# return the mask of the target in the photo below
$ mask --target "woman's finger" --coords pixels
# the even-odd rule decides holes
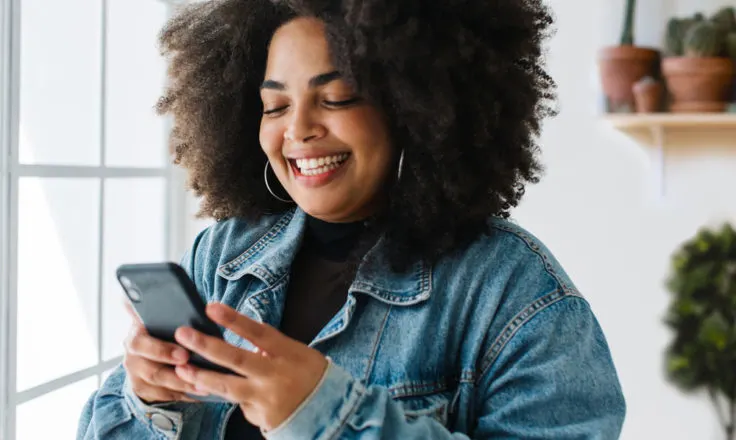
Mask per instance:
[[[269,356],[288,356],[291,352],[290,348],[292,340],[274,328],[266,324],[260,323],[240,314],[233,309],[223,304],[215,303],[207,305],[207,315],[217,323],[231,330],[241,337],[249,341],[263,351],[267,352]]]
[[[166,402],[181,401],[191,403],[198,402],[195,400],[182,393],[171,391],[164,388],[152,386],[144,383],[140,388],[133,385],[133,393],[147,403],[152,404]]]
[[[139,379],[149,385],[166,389],[170,391],[174,391],[182,393],[192,393],[196,391],[191,384],[184,381],[175,373],[174,369],[166,365],[150,361],[144,358],[133,356],[125,357],[124,366],[131,376]]]
[[[175,344],[165,342],[155,338],[147,334],[144,329],[138,328],[133,331],[131,335],[127,340],[125,345],[128,353],[148,359],[155,362],[173,365],[184,364],[188,362],[189,354],[185,349]]]
[[[143,324],[140,318],[129,301],[125,299],[124,304],[125,308],[127,312],[131,317],[133,321],[134,325],[141,326],[142,328]]]
[[[253,388],[252,381],[243,377],[219,373],[212,371],[195,367],[191,365],[185,365],[175,367],[176,374],[183,380],[194,386],[197,392],[217,395],[233,403],[241,403],[248,402],[251,396],[256,395],[256,390]]]
[[[151,387],[160,388],[166,391],[174,393],[185,393],[201,395],[205,395],[195,389],[193,385],[182,380],[171,367],[153,362],[139,357],[131,357],[129,361],[126,357],[127,362],[126,369],[134,372],[132,376]]]
[[[139,324],[143,324],[140,317],[135,311],[135,310],[128,300],[123,301],[123,303],[125,307],[125,310],[132,319]]]
[[[273,369],[269,359],[260,354],[251,352],[234,346],[219,338],[212,337],[187,327],[183,327],[176,330],[175,337],[181,345],[197,353],[208,360],[214,363],[227,368],[245,377],[262,376],[267,374]]]

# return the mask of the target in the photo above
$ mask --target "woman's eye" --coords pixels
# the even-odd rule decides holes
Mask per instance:
[[[327,100],[323,101],[325,105],[329,106],[330,107],[345,107],[356,103],[362,100],[361,99],[360,97],[354,97],[356,98],[352,98],[345,100],[333,101]]]
[[[272,115],[277,114],[285,110],[288,106],[279,106],[281,107],[277,107],[269,109],[264,109],[263,114],[266,115]]]

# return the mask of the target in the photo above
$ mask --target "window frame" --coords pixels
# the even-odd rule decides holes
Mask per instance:
[[[14,433],[15,408],[11,407],[9,390],[15,387],[15,361],[15,344],[10,344],[10,334],[15,326],[15,314],[12,310],[13,304],[10,299],[10,292],[15,283],[11,274],[16,273],[13,262],[10,257],[11,249],[15,247],[11,230],[15,227],[10,222],[11,199],[17,202],[17,197],[11,197],[10,178],[10,164],[13,158],[11,145],[16,134],[12,128],[18,119],[17,111],[13,115],[13,110],[18,108],[12,104],[18,100],[18,92],[12,86],[18,74],[17,28],[14,24],[19,22],[19,17],[14,17],[18,9],[16,4],[20,0],[0,0],[0,440],[10,440]]]
[[[107,45],[106,37],[107,31],[108,0],[102,0],[101,64],[99,73],[102,79],[100,92],[101,108],[99,116],[101,123],[99,147],[101,160],[99,166],[38,165],[19,164],[18,159],[20,112],[20,12],[21,0],[0,0],[0,440],[16,440],[16,409],[22,404],[96,375],[99,386],[102,374],[120,363],[121,356],[103,362],[102,314],[104,233],[105,187],[108,178],[161,177],[165,182],[165,249],[169,259],[177,261],[188,246],[187,194],[184,189],[185,173],[169,163],[159,168],[110,167],[105,165],[106,146],[105,140]],[[63,376],[20,392],[16,392],[17,334],[17,307],[19,184],[22,177],[61,178],[75,178],[84,177],[100,179],[99,219],[99,250],[97,297],[97,321],[96,328],[98,357],[96,365]],[[166,3],[168,16],[179,2],[170,0],[151,0]],[[170,121],[164,129],[170,131]]]

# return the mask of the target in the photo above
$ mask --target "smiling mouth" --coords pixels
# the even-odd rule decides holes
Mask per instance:
[[[295,171],[300,175],[310,177],[318,176],[330,173],[341,167],[350,157],[350,153],[342,153],[339,154],[317,158],[301,159],[289,159],[289,161]]]

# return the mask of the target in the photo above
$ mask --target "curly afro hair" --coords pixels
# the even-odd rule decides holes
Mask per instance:
[[[526,183],[537,183],[543,168],[538,159],[538,137],[543,119],[555,114],[555,83],[543,68],[543,46],[554,20],[542,0],[214,0],[186,6],[163,29],[160,38],[163,53],[169,60],[169,85],[157,108],[160,115],[173,115],[174,126],[169,143],[175,162],[188,170],[190,187],[202,200],[200,216],[210,216],[217,220],[233,217],[255,218],[293,208],[272,198],[262,181],[266,157],[259,145],[259,126],[263,111],[259,90],[264,75],[269,42],[277,27],[298,16],[313,16],[323,21],[334,66],[359,93],[377,104],[388,117],[393,144],[406,151],[402,179],[390,192],[388,207],[375,222],[391,244],[390,257],[395,267],[401,267],[418,257],[433,260],[488,232],[488,220],[494,216],[507,217],[523,196]]]

